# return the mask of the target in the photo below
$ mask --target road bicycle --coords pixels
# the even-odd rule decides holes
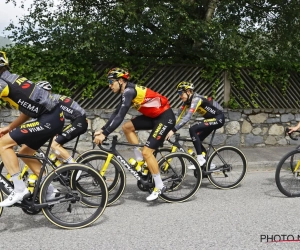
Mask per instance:
[[[95,222],[102,214],[106,208],[108,193],[106,184],[101,175],[93,168],[80,163],[76,163],[64,164],[58,168],[49,160],[48,155],[50,150],[52,137],[49,142],[45,153],[37,153],[34,155],[25,155],[17,153],[18,159],[25,158],[35,159],[42,162],[41,173],[45,173],[46,168],[53,170],[44,177],[40,174],[37,179],[32,193],[27,196],[20,202],[12,206],[21,208],[26,213],[32,215],[36,214],[42,211],[46,218],[52,223],[60,227],[68,229],[83,228]],[[1,200],[3,194],[9,195],[14,188],[13,183],[7,176],[9,176],[4,166],[3,161],[0,164],[0,180]],[[51,183],[55,189],[55,197],[47,198],[47,191]],[[26,184],[27,183],[28,173],[22,170],[21,176]],[[83,189],[89,191],[87,196],[78,190]],[[66,178],[66,173],[72,173],[71,176]]]
[[[216,130],[213,130],[210,141],[208,144],[207,148],[203,147],[205,151],[205,157],[206,163],[201,167],[203,176],[208,178],[212,185],[218,188],[223,189],[228,189],[233,188],[237,186],[241,183],[245,176],[247,172],[247,160],[245,156],[242,151],[237,148],[233,146],[224,146],[217,149],[213,144],[213,139],[214,139]],[[166,148],[160,149],[166,153],[179,151],[186,152],[185,148],[179,142],[192,142],[192,138],[182,137],[177,133],[175,133],[175,141],[170,140],[168,141],[172,144],[171,148]],[[192,154],[196,157],[195,153]]]
[[[126,184],[126,175],[124,169],[127,169],[137,181],[137,185],[140,190],[151,193],[155,185],[151,173],[149,172],[145,175],[138,171],[117,151],[116,146],[119,145],[123,145],[131,147],[142,147],[145,145],[135,144],[131,144],[127,142],[122,142],[118,141],[117,136],[113,136],[98,147],[102,150],[95,150],[95,149],[87,151],[82,154],[84,164],[91,166],[98,171],[103,176],[108,188],[108,204],[110,205],[117,201],[124,191]],[[180,152],[164,155],[162,153],[158,165],[163,182],[166,187],[166,191],[159,197],[168,202],[183,202],[193,197],[200,187],[202,179],[202,172],[198,162],[193,157],[188,154]],[[192,162],[196,168],[195,170],[190,170],[186,168],[186,162]],[[85,190],[81,188],[81,192],[87,195],[90,194]],[[160,149],[156,149],[155,154],[160,154]],[[103,145],[108,145],[108,141],[110,146],[109,148],[105,148]],[[197,174],[197,178],[193,177],[195,172]]]
[[[278,188],[281,193],[288,197],[300,197],[300,146],[297,146],[296,148],[282,157],[278,164],[276,168],[275,175],[275,181]],[[285,128],[285,133],[289,135],[292,140],[298,140],[299,134],[300,136],[300,131],[295,131],[289,134],[289,128]]]

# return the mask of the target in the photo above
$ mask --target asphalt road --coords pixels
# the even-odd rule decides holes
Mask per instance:
[[[285,198],[277,189],[274,178],[274,170],[267,170],[263,171],[249,171],[240,187],[230,190],[220,190],[215,188],[205,179],[195,197],[188,202],[168,204],[161,200],[148,203],[145,199],[148,194],[138,190],[132,178],[128,177],[128,185],[121,199],[112,206],[107,208],[102,216],[92,225],[84,229],[72,230],[64,230],[53,225],[41,214],[33,216],[25,214],[18,208],[5,208],[0,219],[0,249],[65,249],[193,249],[299,249],[300,242],[290,241],[298,239],[300,221],[299,212],[300,199],[294,198]],[[290,240],[283,242],[269,242],[273,240]]]

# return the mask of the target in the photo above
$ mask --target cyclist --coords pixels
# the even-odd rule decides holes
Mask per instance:
[[[166,137],[168,139],[178,130],[184,126],[191,118],[194,113],[198,113],[204,117],[204,120],[200,121],[193,125],[189,128],[189,132],[196,150],[197,156],[197,160],[202,167],[206,161],[202,153],[202,152],[206,152],[202,145],[202,141],[214,130],[219,128],[223,126],[225,121],[223,109],[219,104],[210,97],[203,96],[194,92],[194,87],[193,83],[183,81],[178,84],[176,89],[183,103],[182,107],[178,111],[176,117],[177,119],[176,124]],[[194,164],[187,167],[190,169],[195,169]]]
[[[6,127],[0,128],[0,155],[5,166],[12,178],[14,189],[8,197],[0,203],[1,207],[10,206],[17,202],[21,201],[24,197],[28,197],[30,194],[25,184],[20,176],[20,171],[17,157],[12,147],[23,144],[19,153],[27,155],[33,155],[37,149],[41,146],[50,138],[62,130],[64,123],[63,113],[60,109],[57,101],[53,99],[49,92],[37,86],[26,78],[12,73],[9,70],[7,57],[5,52],[0,51],[0,98],[8,103],[14,108],[20,111],[20,115]],[[31,169],[36,175],[40,175],[41,164],[37,159],[22,159]],[[47,198],[52,196],[55,189],[51,185],[47,193]],[[22,124],[31,118],[37,118],[37,120]]]
[[[153,154],[154,150],[163,142],[166,135],[173,127],[175,123],[175,117],[167,98],[158,93],[157,93],[146,87],[137,85],[129,81],[129,73],[126,69],[118,68],[114,68],[109,71],[107,76],[108,78],[109,86],[113,92],[122,94],[120,104],[104,126],[100,130],[96,132],[94,142],[97,144],[102,143],[104,139],[120,125],[129,109],[131,106],[143,114],[123,124],[122,128],[128,141],[133,144],[138,144],[138,139],[135,130],[152,130],[148,139],[142,151],[142,156],[145,160],[153,177],[155,183],[155,187],[152,193],[145,200],[150,201],[157,199],[159,195],[163,193],[166,189],[162,181],[159,170],[157,161]]]
[[[76,137],[86,132],[88,127],[85,110],[81,108],[79,104],[69,97],[57,94],[53,94],[53,99],[59,102],[60,107],[63,112],[65,118],[72,122],[64,128],[56,137],[53,141],[51,147],[56,155],[64,159],[67,163],[71,163],[75,162],[75,161],[68,151],[63,148],[62,145],[70,141]],[[35,84],[51,93],[52,87],[50,83],[46,81],[40,81]]]

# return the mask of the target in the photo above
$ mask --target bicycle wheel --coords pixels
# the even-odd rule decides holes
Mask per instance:
[[[162,158],[158,161],[158,165],[160,170],[160,174],[163,182],[166,187],[166,191],[159,197],[168,202],[182,202],[187,200],[191,198],[198,190],[201,184],[202,178],[202,172],[198,162],[190,155],[186,153],[178,152],[174,152],[176,153],[171,153]],[[195,164],[196,170],[190,170],[185,167],[190,164]],[[197,173],[197,178],[194,177],[194,171]]]
[[[295,149],[284,156],[282,158],[278,164],[276,168],[275,177],[276,184],[278,188],[281,193],[288,197],[300,197],[300,151],[299,149]],[[290,164],[293,163],[292,165]]]
[[[68,229],[83,228],[95,222],[101,215],[104,211],[107,203],[107,190],[106,185],[102,177],[92,168],[82,164],[76,163],[71,163],[58,168],[51,172],[46,178],[42,184],[39,195],[40,203],[48,203],[48,207],[42,208],[42,210],[47,219],[54,224],[60,227]],[[73,189],[70,187],[69,182],[64,180],[61,174],[68,172],[74,172],[82,171],[79,179],[73,181],[79,183],[92,183],[89,186],[89,192],[95,194],[92,196],[87,196],[76,190],[76,183],[73,183]],[[51,183],[55,189],[55,197],[47,198],[47,191]],[[98,205],[93,207],[84,205],[88,202]]]
[[[0,202],[4,201],[3,200],[3,194],[0,189]],[[3,207],[0,207],[0,218],[1,216],[3,211]]]
[[[108,192],[108,201],[107,205],[112,205],[121,196],[124,191],[126,184],[126,176],[124,170],[118,161],[113,158],[109,161],[106,169],[104,169],[105,163],[107,159],[107,155],[90,155],[83,159],[81,163],[91,167],[97,171],[104,179],[107,186]],[[79,182],[76,188],[82,193],[88,196],[94,194],[90,194],[88,189],[84,185]],[[70,179],[77,178],[74,171]],[[85,183],[85,185],[87,184],[89,183]],[[73,183],[73,181],[70,182]]]
[[[231,146],[226,146],[219,148],[212,153],[209,158],[206,164],[206,171],[213,171],[212,173],[208,173],[207,176],[210,182],[216,187],[222,189],[228,189],[236,187],[244,178],[246,174],[247,170],[247,161],[245,155],[238,148]]]

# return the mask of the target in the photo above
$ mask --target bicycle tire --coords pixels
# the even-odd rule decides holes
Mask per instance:
[[[275,175],[275,181],[278,188],[281,193],[288,197],[300,197],[300,168],[298,168],[295,172],[295,168],[298,163],[299,165],[300,157],[300,149],[297,148],[283,156],[279,162],[276,168]],[[293,157],[293,159],[291,162],[291,157]],[[291,166],[292,161],[293,165]]]
[[[202,179],[202,172],[198,162],[190,155],[186,153],[180,152],[176,152],[174,153],[170,153],[163,157],[158,161],[158,165],[160,170],[160,174],[163,182],[166,187],[166,191],[160,195],[160,198],[168,202],[183,202],[189,199],[194,196],[200,187]],[[194,164],[197,169],[193,170],[186,169],[187,164]],[[194,171],[198,172],[197,173],[197,179],[194,175]],[[167,170],[163,165],[168,165]]]
[[[106,207],[108,194],[107,193],[107,188],[104,180],[94,169],[85,165],[78,163],[70,163],[52,171],[45,179],[41,187],[39,195],[40,203],[48,203],[48,206],[42,209],[45,216],[50,222],[59,227],[67,229],[76,229],[85,227],[95,222],[103,213]],[[87,197],[83,195],[75,188],[71,189],[70,185],[61,178],[61,174],[70,171],[82,171],[82,175],[88,179],[92,178],[98,184],[91,187],[96,195]],[[49,200],[47,200],[47,191],[50,185],[51,183],[56,189],[56,195]],[[97,199],[97,207],[92,208],[84,204],[83,200],[91,200],[95,204]],[[85,181],[83,177],[77,182]],[[60,177],[60,181],[56,180]],[[76,187],[76,184],[72,185]]]
[[[0,202],[4,201],[3,200],[3,194],[1,190],[0,192]],[[1,216],[3,211],[3,207],[0,207],[0,218]]]
[[[211,184],[220,189],[229,189],[233,188],[237,186],[241,183],[245,176],[247,172],[247,161],[245,156],[242,151],[235,147],[231,146],[224,146],[215,150],[210,156],[207,162],[206,166],[206,170],[210,172],[210,167],[214,164],[216,167],[214,172],[206,174]]]
[[[103,173],[100,172],[104,164],[107,159],[107,155],[91,155],[84,158],[81,163],[85,165],[89,166],[95,169],[103,178],[107,186],[108,192],[108,201],[107,206],[111,205],[118,200],[123,193],[125,189],[126,183],[126,175],[124,170],[120,163],[116,159],[112,158],[111,159],[108,166],[106,171]],[[94,195],[88,192],[83,185],[78,185],[76,188],[81,192],[87,196]],[[76,171],[71,176],[71,183],[73,183],[73,179],[76,178]]]

